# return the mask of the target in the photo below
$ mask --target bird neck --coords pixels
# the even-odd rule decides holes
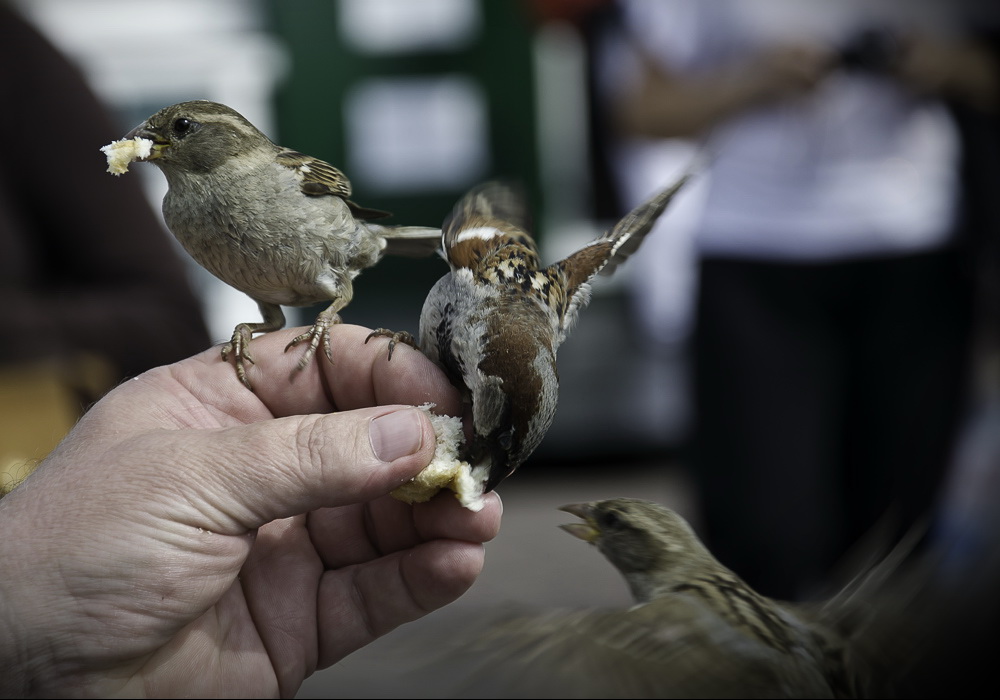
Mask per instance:
[[[622,573],[636,603],[644,603],[685,590],[687,585],[692,581],[704,579],[707,570],[703,563],[697,562],[690,564],[677,561],[668,566],[654,566],[649,568]]]
[[[498,229],[492,229],[496,235],[488,236],[484,234],[457,238],[450,241],[446,248],[446,257],[454,269],[464,267],[477,271],[487,270],[499,266],[517,267],[523,271],[536,271],[540,263],[533,245],[525,245],[525,239],[509,235]]]

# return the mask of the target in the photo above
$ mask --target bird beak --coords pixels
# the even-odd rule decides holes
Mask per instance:
[[[150,140],[154,144],[149,156],[138,160],[145,161],[149,161],[154,160],[162,156],[164,150],[169,147],[169,142],[156,132],[147,127],[146,123],[143,123],[133,129],[124,136],[126,140],[137,137]]]
[[[484,488],[484,492],[491,492],[500,483],[514,472],[515,468],[510,467],[510,453],[512,446],[508,433],[484,437],[478,435],[474,436],[469,450],[467,460],[475,467],[486,468],[488,475]]]
[[[591,504],[584,503],[580,504],[570,504],[560,507],[559,510],[572,514],[584,520],[584,523],[561,524],[559,527],[574,536],[591,544],[595,542],[600,535],[600,531],[597,527],[593,515],[593,508]]]

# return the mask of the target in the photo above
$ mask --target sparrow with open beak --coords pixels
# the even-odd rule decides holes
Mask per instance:
[[[125,137],[152,140],[151,153],[143,159],[154,164],[165,174],[169,188],[162,205],[166,224],[191,257],[218,278],[251,297],[258,305],[264,321],[238,324],[222,352],[223,360],[232,354],[239,379],[250,389],[245,363],[254,363],[248,347],[253,334],[279,330],[286,322],[281,306],[305,306],[329,301],[308,331],[294,338],[285,349],[306,341],[307,345],[297,369],[305,368],[320,344],[329,358],[329,327],[340,321],[339,312],[352,300],[352,280],[363,270],[376,264],[386,253],[413,256],[432,256],[440,241],[440,228],[380,225],[370,221],[389,214],[361,207],[351,201],[352,187],[346,176],[331,164],[275,144],[245,118],[226,105],[200,99],[168,106],[153,114]]]
[[[954,588],[937,580],[941,560],[937,551],[911,560],[913,539],[900,542],[888,553],[872,557],[836,594],[819,602],[783,602],[762,596],[716,559],[681,515],[659,504],[636,498],[614,498],[561,507],[582,521],[559,526],[597,548],[625,579],[635,604],[627,608],[596,608],[525,611],[490,618],[482,612],[449,634],[449,643],[435,650],[440,655],[418,669],[424,678],[439,679],[448,697],[613,698],[774,698],[895,697],[918,665],[932,665],[942,649],[965,642],[959,638],[937,639],[938,631],[952,631],[955,615],[967,621],[981,603],[995,611],[996,566],[988,567],[985,586],[965,581],[961,586],[976,596],[970,601],[960,600]],[[936,672],[947,675],[950,669],[940,666]]]

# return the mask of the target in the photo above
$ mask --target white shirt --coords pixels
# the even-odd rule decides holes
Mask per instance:
[[[949,114],[941,104],[915,98],[895,83],[871,73],[839,71],[806,97],[748,111],[718,126],[708,139],[715,157],[697,221],[692,226],[699,253],[777,260],[831,260],[934,249],[949,238],[956,213],[958,134]],[[924,24],[939,32],[951,18],[949,3],[881,0],[633,0],[625,3],[627,26],[636,38],[668,64],[672,72],[698,71],[783,40],[810,40],[838,46],[861,28],[887,24],[909,27]],[[627,171],[644,146],[640,142],[624,148],[619,171]],[[641,187],[647,192],[663,183]]]

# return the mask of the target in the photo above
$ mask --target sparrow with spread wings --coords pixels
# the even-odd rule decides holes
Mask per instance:
[[[422,649],[410,649],[412,674],[438,697],[615,698],[802,698],[907,697],[920,690],[913,680],[946,678],[956,669],[949,687],[968,687],[963,675],[970,667],[944,654],[952,648],[968,652],[995,634],[964,638],[979,615],[987,615],[984,630],[996,617],[997,555],[989,554],[976,572],[984,578],[949,579],[943,550],[914,550],[918,530],[887,550],[873,546],[867,561],[851,572],[851,579],[831,596],[817,601],[789,602],[763,597],[714,557],[685,519],[667,507],[642,499],[614,498],[560,507],[581,520],[560,527],[595,547],[622,576],[635,604],[620,608],[482,610],[445,634],[446,642]]]
[[[609,274],[635,251],[691,174],[686,174],[624,216],[613,228],[562,260],[542,268],[524,197],[518,189],[495,180],[479,185],[462,197],[442,226],[442,253],[451,268],[433,287],[424,301],[419,323],[419,340],[406,333],[377,328],[369,337],[389,336],[389,359],[397,341],[416,347],[443,369],[471,406],[473,434],[463,450],[474,477],[482,481],[484,493],[493,489],[519,467],[539,445],[553,421],[558,401],[557,351],[591,296],[591,281],[600,273]]]

